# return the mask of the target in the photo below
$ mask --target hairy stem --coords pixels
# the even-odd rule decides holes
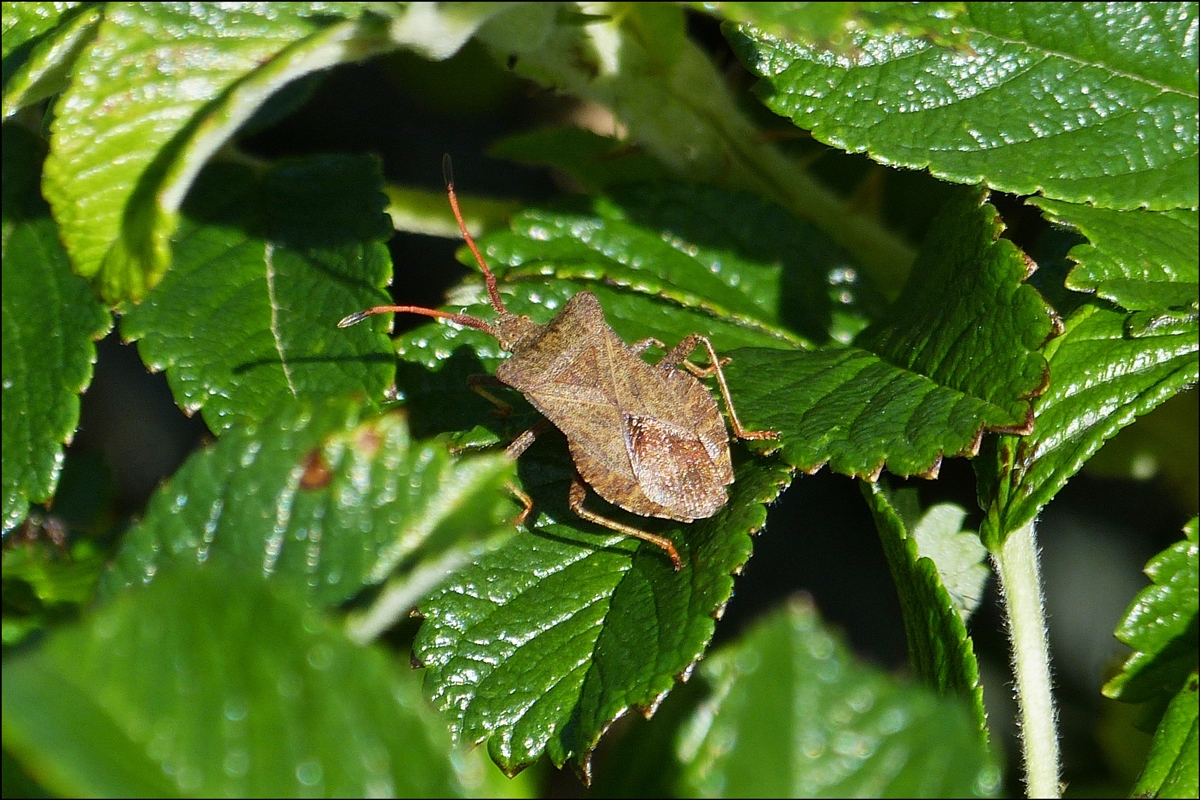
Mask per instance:
[[[991,555],[998,578],[1007,617],[1018,703],[1019,725],[1023,754],[1027,796],[1037,798],[1056,798],[1060,796],[1060,765],[1056,712],[1052,693],[1048,643],[1041,588],[1040,569],[1034,537],[1034,525],[1032,521],[1009,534],[1000,550]]]

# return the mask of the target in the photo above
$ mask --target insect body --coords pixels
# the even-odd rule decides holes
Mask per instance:
[[[775,431],[745,431],[736,415],[721,368],[721,363],[707,338],[693,333],[652,366],[639,356],[651,346],[664,346],[652,338],[627,346],[607,324],[597,297],[588,291],[578,292],[548,324],[541,326],[528,317],[511,314],[503,304],[495,279],[467,230],[457,204],[447,156],[444,165],[450,202],[463,236],[483,272],[496,319],[489,320],[414,306],[380,306],[345,317],[338,327],[350,326],[373,314],[395,312],[416,313],[448,320],[492,334],[511,355],[496,371],[496,380],[521,392],[536,409],[565,434],[577,473],[569,489],[569,507],[582,518],[663,547],[678,570],[682,562],[670,539],[603,517],[584,507],[587,485],[609,503],[640,515],[687,522],[712,516],[728,502],[727,487],[733,480],[727,430],[714,398],[697,378],[716,375],[736,437],[747,439],[777,438]],[[541,424],[517,438],[507,450],[514,458],[523,453],[546,426]],[[707,351],[711,365],[701,369],[686,359],[701,344]]]

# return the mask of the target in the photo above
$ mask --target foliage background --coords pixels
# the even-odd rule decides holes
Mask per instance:
[[[1178,538],[1179,523],[1195,506],[1194,472],[1164,469],[1153,482],[1127,480],[1157,426],[1183,465],[1195,465],[1195,393],[1171,402],[1138,424],[1143,436],[1128,444],[1116,441],[1058,496],[1044,517],[1039,540],[1046,549],[1046,583],[1063,705],[1066,778],[1080,792],[1127,788],[1140,768],[1139,735],[1122,709],[1099,698],[1097,689],[1113,668],[1112,627],[1141,583],[1140,566]],[[246,152],[265,158],[343,151],[379,153],[388,183],[440,192],[440,153],[452,152],[460,186],[472,195],[537,202],[557,194],[562,175],[488,155],[488,148],[507,133],[528,131],[596,112],[512,77],[472,43],[445,63],[405,53],[336,69],[311,85],[295,110],[241,142]],[[899,604],[870,516],[851,480],[825,470],[797,481],[771,510],[766,531],[755,540],[755,553],[715,634],[715,645],[734,640],[753,621],[797,591],[811,592],[822,616],[843,629],[852,648],[870,663],[902,671],[907,660]],[[148,494],[204,434],[204,426],[179,416],[162,380],[144,378],[141,358],[111,337],[101,343],[95,382],[85,395],[80,432],[70,448],[55,511],[77,508],[95,534],[144,507]],[[922,173],[889,170],[793,135],[780,147],[810,164],[813,172],[857,203],[876,210],[915,247],[949,189]],[[400,233],[387,243],[394,263],[403,266],[405,301],[437,306],[446,290],[468,273],[454,262],[455,240]],[[1066,249],[1079,241],[1051,227],[1013,198],[994,195],[1013,239],[1037,259],[1043,276],[1063,275]],[[993,597],[984,600],[972,626],[992,707],[993,739],[1005,740],[1005,648]],[[947,460],[938,481],[918,486],[923,506],[950,499],[973,511],[974,479],[965,460]],[[735,88],[753,84],[710,18],[689,15],[689,31],[726,70]],[[635,760],[621,745],[637,741],[638,722],[620,722],[597,755],[597,775],[624,773]],[[542,787],[521,790],[556,793],[581,791],[569,774],[545,769],[531,775]],[[784,122],[748,101],[744,108],[766,129],[791,134]],[[409,624],[392,633],[401,654],[414,626]],[[397,319],[397,330],[420,323]],[[978,511],[963,527],[978,527]]]

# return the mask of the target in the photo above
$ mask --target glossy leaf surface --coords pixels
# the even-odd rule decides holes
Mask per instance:
[[[3,222],[3,453],[3,527],[6,535],[26,517],[30,503],[45,503],[52,497],[62,465],[64,444],[73,438],[79,419],[79,393],[90,383],[96,354],[95,343],[111,326],[111,317],[93,298],[85,282],[72,275],[47,207],[38,194],[36,169],[46,151],[24,131],[6,124],[3,141],[4,173]]]
[[[913,279],[890,310],[856,339],[854,347],[782,354],[753,351],[735,355],[727,370],[731,382],[742,385],[747,424],[781,431],[784,457],[801,470],[813,471],[826,463],[839,473],[872,477],[885,467],[895,475],[935,474],[943,455],[973,454],[983,431],[1027,427],[1031,415],[1029,398],[1044,389],[1047,366],[1037,349],[1053,332],[1053,317],[1035,289],[1024,284],[1027,265],[1009,242],[997,238],[1001,228],[991,207],[965,195],[944,209],[918,258]]]
[[[1023,437],[1001,437],[987,458],[975,462],[984,497],[995,497],[985,528],[985,541],[991,548],[1002,539],[1002,532],[1011,531],[1030,520],[1107,439],[1138,417],[1198,380],[1200,339],[1194,320],[1178,329],[1165,328],[1131,336],[1129,315],[1095,305],[1085,305],[1065,322],[1066,332],[1046,347],[1052,377],[1049,388],[1035,403],[1035,432]]]
[[[1016,194],[1043,193],[1049,197],[1119,209],[1196,207],[1198,144],[1195,6],[1188,3],[1137,5],[975,3],[956,21],[968,35],[968,45],[939,44],[920,34],[866,32],[853,40],[853,50],[842,55],[818,46],[781,39],[747,26],[733,41],[744,63],[764,80],[756,89],[769,107],[828,144],[892,165],[929,169],[935,176],[954,182],[985,185]]]
[[[1108,696],[1133,702],[1170,696],[1188,683],[1187,674],[1193,675],[1191,693],[1195,696],[1194,675],[1200,655],[1196,634],[1200,611],[1198,569],[1197,522],[1194,517],[1185,529],[1185,538],[1157,555],[1146,566],[1144,570],[1153,583],[1135,598],[1116,631],[1117,638],[1134,649],[1120,673],[1105,685],[1104,692]]]
[[[305,594],[316,604],[334,606],[356,596],[364,587],[383,582],[398,567],[465,539],[479,538],[507,525],[514,508],[502,489],[513,468],[502,452],[459,460],[450,455],[443,444],[412,442],[403,414],[372,415],[357,403],[342,400],[311,406],[299,403],[284,408],[258,426],[241,426],[210,449],[196,453],[150,501],[145,518],[128,533],[106,585],[109,590],[152,580],[159,570],[175,563],[203,563],[214,557],[227,558],[266,579]]]
[[[75,272],[94,281],[106,301],[139,300],[159,282],[169,263],[168,240],[175,229],[180,202],[202,165],[266,98],[293,78],[369,51],[367,42],[349,43],[369,34],[352,23],[334,21],[361,12],[361,3],[224,6],[207,4],[124,3],[108,5],[90,41],[71,66],[73,78],[57,102],[43,185]]]
[[[733,577],[750,555],[750,536],[765,523],[765,503],[775,498],[790,472],[779,464],[748,462],[739,467],[729,504],[713,518],[689,524],[654,525],[654,530],[673,539],[685,564],[677,573],[660,549],[582,522],[563,506],[570,467],[550,461],[529,465],[545,483],[524,482],[543,509],[531,533],[515,536],[507,545],[460,572],[419,607],[425,619],[413,653],[426,670],[426,688],[436,705],[449,713],[456,736],[467,744],[486,741],[489,754],[510,775],[548,754],[557,766],[569,761],[584,775],[589,774],[591,752],[611,722],[633,708],[649,714],[702,654],[733,588]]]
[[[366,331],[339,331],[335,325],[345,309],[366,305],[386,279],[390,260],[383,241],[389,234],[377,162],[365,157],[327,156],[281,163],[266,171],[224,164],[204,173],[184,211],[185,221],[173,245],[175,265],[159,287],[122,320],[122,335],[139,343],[139,352],[150,367],[165,371],[179,406],[189,412],[201,410],[211,430],[220,433],[240,423],[260,421],[283,403],[356,391],[367,397],[379,397],[391,379],[391,367],[385,360],[356,358],[361,350],[381,344]]]

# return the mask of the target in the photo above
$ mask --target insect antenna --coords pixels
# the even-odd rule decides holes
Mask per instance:
[[[451,207],[461,233],[464,239],[475,258],[484,276],[491,304],[498,314],[505,316],[510,316],[501,298],[495,277],[488,267],[466,226],[458,204],[454,187],[452,163],[449,153],[443,155],[443,174]]]
[[[486,264],[473,238],[467,228],[459,207],[454,189],[452,165],[449,153],[443,156],[443,172],[450,204],[461,234],[472,252],[484,275],[491,304],[501,317],[501,321],[513,318],[504,305],[500,295],[495,277]],[[387,313],[410,313],[443,319],[480,330],[498,339],[503,339],[497,329],[482,319],[467,315],[450,313],[424,307],[403,305],[383,305],[350,314],[338,322],[338,328],[347,328],[360,322],[372,315]]]
[[[373,315],[387,313],[410,313],[445,319],[462,325],[480,330],[496,338],[500,338],[498,334],[493,327],[483,320],[469,315],[444,312],[439,310],[416,306],[398,305],[383,305],[350,314],[338,322],[338,328],[346,328],[354,325]]]

